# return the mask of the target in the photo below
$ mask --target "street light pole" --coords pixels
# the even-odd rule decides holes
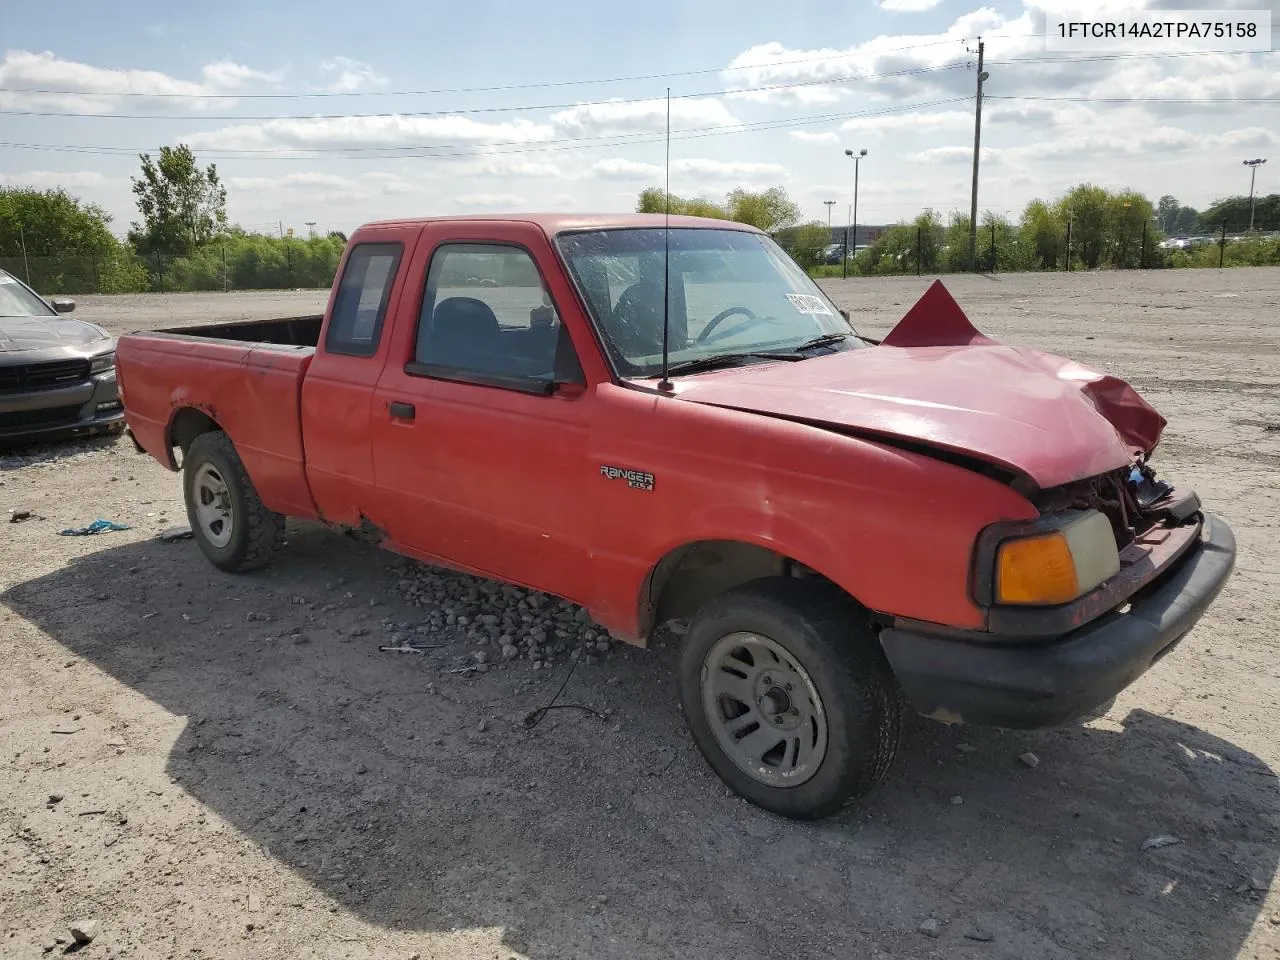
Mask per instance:
[[[309,228],[309,238],[314,238],[314,226],[316,225],[316,221],[304,221],[305,225]]]
[[[844,278],[848,277],[848,262],[849,256],[856,248],[856,235],[858,187],[860,160],[867,155],[867,149],[863,148],[856,154],[850,149],[845,149],[845,154],[853,159],[855,163],[855,180],[851,219],[852,235],[852,248],[847,233],[846,237],[846,247],[844,261]]]
[[[1254,188],[1256,177],[1256,170],[1258,166],[1267,162],[1266,158],[1258,158],[1244,161],[1243,164],[1251,168],[1250,206],[1250,211],[1249,232],[1253,232],[1255,200]]]
[[[832,200],[822,201],[826,205],[828,212],[828,227],[830,232],[832,225],[832,209],[837,201]]]

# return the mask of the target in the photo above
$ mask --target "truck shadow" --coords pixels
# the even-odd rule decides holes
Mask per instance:
[[[530,958],[670,957],[675,943],[686,956],[779,957],[917,955],[960,957],[1233,957],[1249,936],[1277,867],[1278,780],[1260,759],[1195,727],[1135,709],[1120,720],[1032,733],[944,728],[917,720],[888,783],[842,816],[816,824],[791,824],[730,797],[690,744],[673,695],[674,642],[646,651],[625,649],[577,670],[560,700],[610,712],[606,721],[576,710],[552,712],[531,732],[519,720],[554,694],[567,666],[536,672],[520,661],[472,677],[450,672],[467,650],[447,648],[422,656],[379,652],[391,639],[381,620],[413,621],[422,615],[393,597],[398,560],[333,533],[301,527],[270,572],[233,578],[211,569],[192,543],[138,542],[102,550],[0,594],[3,603],[72,652],[187,722],[168,755],[166,772],[189,794],[339,906],[387,929],[428,931],[500,926],[505,946]],[[142,788],[129,822],[146,823],[148,797]],[[928,917],[941,923],[936,942],[916,931]],[[1146,838],[1176,836],[1177,844],[1143,849]],[[1030,749],[1039,757],[1033,769],[1017,759]]]

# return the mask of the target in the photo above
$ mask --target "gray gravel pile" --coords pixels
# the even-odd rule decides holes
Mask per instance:
[[[543,669],[580,651],[579,659],[588,665],[612,656],[614,642],[608,632],[591,622],[586,609],[543,593],[406,561],[398,565],[398,590],[406,601],[424,611],[425,619],[416,632],[433,641],[470,645],[469,659],[480,668],[504,661],[527,661],[535,671]]]

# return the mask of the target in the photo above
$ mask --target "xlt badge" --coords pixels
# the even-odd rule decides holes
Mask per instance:
[[[611,479],[625,479],[629,487],[639,490],[650,491],[654,490],[654,476],[650,473],[601,464],[600,471],[601,475]]]

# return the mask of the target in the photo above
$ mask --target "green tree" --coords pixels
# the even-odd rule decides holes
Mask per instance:
[[[1066,226],[1056,205],[1037,199],[1027,204],[1020,219],[1020,239],[1035,267],[1048,270],[1056,270],[1065,265],[1065,236]]]
[[[1071,249],[1069,255],[1078,259],[1088,269],[1095,269],[1100,265],[1107,250],[1111,229],[1112,198],[1105,188],[1086,183],[1077,186],[1057,202],[1058,217],[1071,223]]]
[[[817,220],[813,220],[796,227],[791,243],[791,253],[798,263],[807,266],[816,264],[822,252],[830,241],[830,232],[825,224]]]
[[[1133,191],[1126,191],[1110,196],[1109,262],[1115,267],[1130,268],[1146,265],[1139,262],[1143,255],[1143,234],[1146,229],[1146,245],[1149,250],[1161,240],[1161,230],[1150,224],[1155,210],[1147,198]]]
[[[763,231],[772,232],[796,225],[801,219],[801,208],[793,202],[782,187],[773,187],[758,193],[739,188],[730,192],[727,199],[728,218],[734,221],[752,225]]]
[[[21,256],[24,244],[28,256],[106,255],[118,252],[119,243],[109,230],[111,218],[101,206],[80,201],[61,188],[40,191],[29,188],[0,188],[0,256],[9,257]]]
[[[158,163],[148,154],[141,154],[142,170],[140,178],[132,178],[132,187],[143,222],[134,224],[129,238],[140,253],[154,252],[175,256],[189,254],[226,228],[226,192],[212,163],[202,170],[189,147],[183,144],[176,147],[161,146]]]
[[[1218,200],[1198,216],[1198,228],[1201,233],[1212,233],[1221,230],[1224,222],[1228,233],[1243,232],[1248,229],[1250,217],[1250,201],[1247,194]],[[1255,196],[1254,207],[1254,229],[1262,231],[1280,230],[1280,193],[1264,196]]]
[[[725,219],[727,214],[723,207],[706,198],[698,197],[686,199],[671,193],[670,198],[670,214]],[[667,195],[660,187],[650,187],[640,192],[636,208],[637,213],[667,213],[666,206]]]
[[[133,292],[146,289],[146,272],[127,249],[110,231],[111,216],[98,205],[81,201],[63,189],[0,188],[0,255],[6,268],[30,282],[43,294],[91,292]]]

